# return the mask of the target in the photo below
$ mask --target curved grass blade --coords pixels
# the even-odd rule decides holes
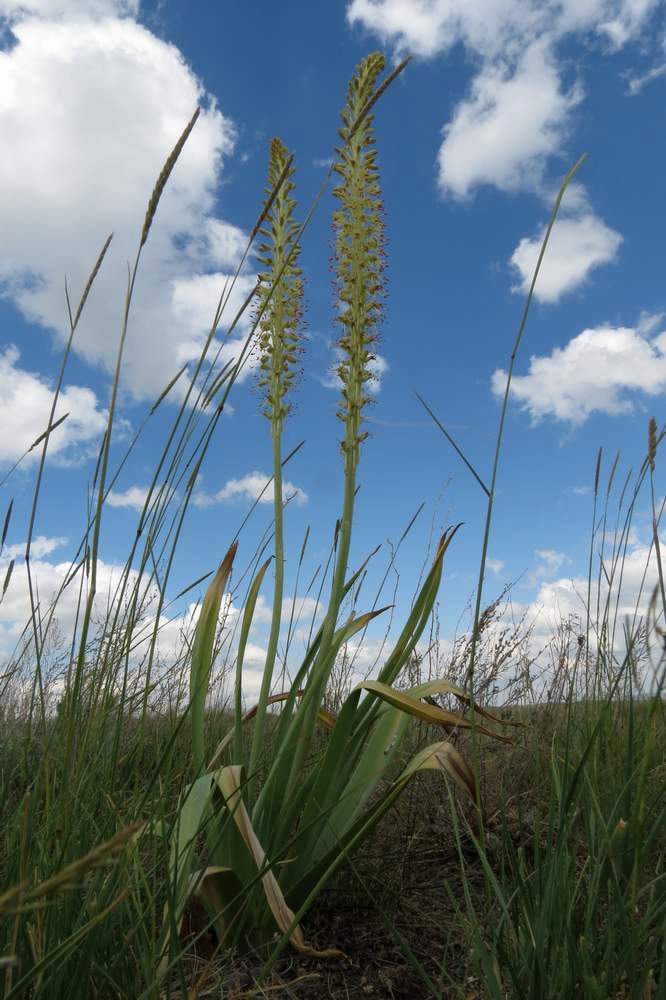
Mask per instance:
[[[194,768],[197,774],[202,771],[205,761],[204,736],[204,709],[209,684],[213,649],[222,599],[231,571],[238,543],[234,543],[228,551],[205,595],[195,632],[191,658],[190,689],[190,705],[192,729],[192,744]]]

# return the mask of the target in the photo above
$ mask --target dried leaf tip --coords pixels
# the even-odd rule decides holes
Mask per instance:
[[[166,161],[159,175],[149,201],[142,232],[140,247],[143,247],[147,240],[152,223],[155,216],[160,199],[170,175],[195,124],[200,114],[200,108],[197,108]]]

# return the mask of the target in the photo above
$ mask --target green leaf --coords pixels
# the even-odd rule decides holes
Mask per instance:
[[[169,944],[177,941],[187,901],[193,887],[191,876],[196,838],[201,828],[211,798],[212,786],[212,775],[206,774],[199,778],[188,787],[181,799],[171,842],[169,865],[170,882],[172,893],[170,903],[165,905],[160,951],[161,956],[158,971],[158,979],[167,971]]]
[[[260,568],[255,577],[249,590],[244,610],[238,646],[235,689],[235,721],[234,754],[236,762],[240,762],[242,755],[242,669],[246,647],[260,589],[266,572],[273,558],[269,557]]]
[[[194,769],[197,774],[203,769],[205,761],[204,726],[204,709],[209,684],[213,650],[222,598],[230,575],[238,543],[233,543],[227,553],[205,595],[195,632],[191,657],[190,688],[190,708],[191,714]]]

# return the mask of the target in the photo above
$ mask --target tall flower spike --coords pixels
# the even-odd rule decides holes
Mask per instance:
[[[289,165],[290,153],[278,137],[271,141],[267,191],[270,196],[283,173],[284,177],[259,232],[265,239],[260,246],[258,260],[262,268],[258,294],[261,317],[259,327],[259,340],[261,367],[259,385],[266,390],[265,415],[280,428],[291,407],[284,399],[295,380],[299,349],[299,327],[302,316],[303,283],[298,261],[300,250],[298,239],[299,225],[293,219],[295,200],[290,196],[295,186],[292,180],[293,168]]]
[[[261,270],[258,288],[260,367],[259,385],[266,390],[264,412],[270,421],[273,456],[273,485],[275,578],[271,624],[250,756],[249,775],[245,793],[251,801],[261,757],[265,750],[264,732],[280,631],[284,584],[283,501],[281,440],[283,421],[290,408],[286,396],[295,378],[295,369],[300,351],[298,336],[302,312],[302,276],[297,262],[300,250],[298,241],[299,227],[293,218],[294,200],[290,195],[294,188],[292,158],[284,145],[277,137],[271,143],[265,216],[259,230],[264,239],[259,249]]]
[[[373,346],[377,339],[377,329],[382,316],[384,245],[381,192],[374,143],[372,108],[375,82],[385,67],[385,57],[378,52],[369,55],[358,66],[350,83],[339,134],[342,144],[337,150],[338,160],[334,168],[342,181],[333,191],[341,206],[333,214],[335,237],[336,289],[340,311],[338,319],[344,329],[338,343],[344,357],[337,371],[343,385],[338,415],[345,425],[344,451],[357,459],[359,444],[366,435],[361,433],[362,410],[369,400],[367,384],[372,377],[370,364],[374,357]]]

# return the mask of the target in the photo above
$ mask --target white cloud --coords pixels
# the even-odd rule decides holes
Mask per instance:
[[[234,149],[235,128],[205,91],[179,51],[130,18],[102,15],[135,12],[136,4],[83,0],[53,3],[6,4],[16,44],[0,53],[0,127],[13,154],[0,160],[0,208],[3,220],[3,241],[0,256],[0,292],[14,302],[26,318],[56,332],[60,341],[69,333],[62,280],[65,274],[75,303],[109,231],[115,234],[75,338],[74,349],[89,361],[111,371],[116,357],[126,281],[126,261],[134,258],[149,196],[163,163],[197,104],[203,110],[166,187],[143,255],[126,346],[122,384],[138,398],[154,398],[187,358],[197,355],[229,270],[236,264],[245,240],[240,229],[212,216],[224,161]],[[239,291],[221,324],[231,320]]]
[[[217,219],[211,218],[206,221],[206,234],[208,242],[208,252],[216,264],[223,268],[230,270],[235,269],[243,254],[247,245],[247,235],[242,229],[229,223],[223,222]]]
[[[394,46],[398,53],[411,52],[421,57],[430,58],[446,52],[459,42],[475,54],[490,58],[508,50],[520,51],[530,41],[548,34],[558,38],[572,32],[593,32],[621,46],[638,36],[659,4],[659,0],[351,0],[347,8],[347,23],[361,26],[377,35],[384,44]]]
[[[658,7],[660,0],[622,0],[619,4],[609,5],[612,12],[608,18],[600,24],[599,31],[607,36],[614,48],[620,49],[638,33],[654,10]]]
[[[106,501],[109,506],[116,508],[126,508],[138,511],[142,511],[148,495],[148,491],[147,487],[132,486],[122,492],[110,491]]]
[[[383,377],[389,369],[388,361],[381,355],[376,353],[367,366],[371,376],[366,384],[366,388],[371,394],[376,395],[381,391]],[[335,359],[327,373],[318,380],[326,387],[338,390],[342,388],[342,382],[338,374],[338,368],[345,355],[343,349],[333,346],[333,353]]]
[[[176,348],[176,357],[180,365],[197,354],[202,341],[209,331],[222,289],[219,274],[206,274],[172,281],[172,310],[176,321],[183,331],[188,331],[188,335],[182,337]],[[256,282],[252,276],[241,275],[225,293],[225,316],[232,322]],[[246,339],[244,335],[238,336],[238,328],[216,344],[220,366],[238,360]],[[257,352],[246,352],[246,361],[237,378],[238,382],[244,381],[258,364]],[[247,319],[240,323],[239,330],[246,331]]]
[[[519,633],[526,637],[526,642],[504,665],[497,682],[500,701],[510,693],[512,681],[521,687],[525,664],[523,653],[535,658],[530,670],[533,683],[529,694],[544,698],[556,672],[564,667],[565,673],[559,679],[566,685],[576,680],[566,668],[572,666],[578,650],[578,636],[586,632],[588,585],[587,576],[562,576],[564,566],[573,562],[568,555],[552,549],[541,549],[536,551],[537,567],[542,575],[528,582],[537,589],[533,600],[521,604],[512,593],[500,607],[498,619],[490,624],[486,637],[490,649],[495,644],[506,648],[506,637],[519,622]],[[608,623],[607,640],[613,639],[616,665],[621,663],[626,651],[624,627],[628,622],[631,633],[640,626],[651,626],[652,664],[643,657],[639,673],[648,689],[653,686],[659,660],[661,641],[654,633],[654,605],[648,616],[651,600],[659,577],[656,555],[650,543],[631,530],[626,537],[626,550],[619,537],[607,536],[604,547],[604,572],[600,572],[599,564],[593,566],[590,590],[590,650],[593,656],[604,620]],[[568,638],[568,655],[559,660],[564,647],[561,640]],[[582,670],[579,679],[584,686],[585,678]],[[469,641],[469,632],[460,639]],[[656,614],[661,615],[658,601]]]
[[[195,492],[193,496],[193,501],[196,507],[204,508],[238,499],[253,501],[257,500],[261,503],[273,503],[273,491],[270,482],[270,477],[258,471],[253,471],[238,479],[231,479],[216,493],[211,495],[202,490]],[[292,497],[299,506],[305,504],[308,499],[307,494],[300,488],[288,481],[283,481],[282,495],[285,501]]]
[[[438,159],[440,188],[457,198],[467,197],[478,185],[492,184],[504,190],[537,189],[543,182],[543,172],[551,156],[561,156],[572,109],[581,101],[582,87],[564,88],[558,44],[574,35],[585,44],[597,37],[607,51],[614,51],[643,36],[660,0],[351,0],[347,7],[347,22],[376,34],[384,45],[393,46],[398,56],[409,52],[426,59],[449,53],[455,45],[461,44],[479,68],[467,96],[457,105],[446,127]]]
[[[131,652],[133,665],[138,666],[147,653],[156,623],[158,627],[156,649],[162,666],[178,662],[187,648],[183,636],[190,636],[198,618],[200,602],[191,603],[185,611],[179,611],[174,615],[162,614],[157,623],[153,611],[156,588],[146,573],[141,577],[132,569],[126,582],[125,597],[138,585],[140,610],[133,624]],[[55,619],[66,646],[71,643],[76,626],[80,624],[79,590],[80,576],[76,575],[64,590],[60,592],[66,580],[71,577],[73,567],[69,561],[53,562],[43,558],[66,540],[62,539],[40,539],[33,541],[31,565],[34,592],[38,595],[42,626],[49,622],[49,611],[56,597]],[[24,544],[5,550],[0,558],[0,580],[4,578],[10,559],[18,556],[7,591],[0,605],[0,660],[10,657],[31,639],[31,630],[23,631],[30,618],[30,603],[26,564],[22,558],[25,548]],[[117,588],[124,576],[125,567],[98,559],[97,570],[97,587],[93,611],[93,628],[91,639],[95,639],[95,623],[105,621],[118,598]],[[219,620],[231,626],[238,613],[229,594],[224,594]]]
[[[502,560],[498,560],[489,558],[486,560],[486,564],[491,571],[496,575],[502,572],[505,564]]]
[[[550,356],[531,356],[528,374],[514,376],[510,393],[536,422],[547,416],[581,425],[594,411],[614,415],[631,412],[635,404],[631,394],[642,394],[653,397],[666,391],[666,332],[661,332],[649,339],[640,335],[638,329],[606,325],[584,330],[563,348],[555,348]],[[492,378],[492,388],[495,396],[503,396],[506,384],[506,372],[497,369]]]
[[[47,555],[51,554],[54,550],[67,544],[68,539],[62,536],[50,538],[41,535],[32,539],[30,549],[32,558],[40,559]],[[21,558],[25,555],[26,542],[5,546],[2,555],[3,560],[9,560],[17,558]]]
[[[633,536],[629,540],[621,575],[618,566],[613,575],[610,607],[614,611],[620,585],[618,608],[618,640],[620,640],[624,620],[645,617],[654,588],[658,580],[658,567],[654,548]],[[586,617],[585,606],[588,584],[587,578],[559,578],[542,584],[535,599],[527,608],[527,620],[537,622],[537,634],[544,639],[550,638],[559,622],[573,616]],[[597,599],[597,568],[595,568],[591,591],[592,618],[595,618]],[[608,598],[608,584],[602,573],[602,587],[600,595],[600,605],[603,610]],[[612,559],[606,558],[606,571],[612,573]]]
[[[10,654],[30,617],[30,602],[25,562],[21,559],[15,566],[8,589],[0,606],[0,654]],[[39,595],[40,610],[44,622],[47,617],[47,611],[73,567],[68,561],[54,563],[42,558],[55,548],[60,540],[56,539],[50,548],[48,539],[42,544],[39,557],[31,560],[31,570],[35,592]],[[78,578],[63,591],[58,603],[57,620],[65,636],[70,637],[77,617],[79,601]],[[122,568],[99,560],[98,565],[98,591],[96,601],[96,610],[102,609],[110,599],[121,576]],[[6,549],[0,560],[0,575],[4,576],[5,565],[12,556]],[[21,544],[19,556],[23,555],[25,546]]]
[[[527,580],[528,586],[535,586],[541,581],[546,580],[554,576],[561,570],[563,566],[571,562],[570,558],[566,554],[553,549],[539,549],[535,550],[536,564],[528,576]]]
[[[139,8],[139,0],[0,0],[0,17],[12,19],[30,14],[46,19],[67,17],[69,19],[84,17],[98,18],[108,15],[137,15]]]
[[[503,190],[538,189],[541,184],[547,158],[561,151],[568,114],[582,99],[582,88],[575,86],[565,93],[551,52],[545,43],[536,42],[527,48],[514,69],[505,63],[488,63],[472,82],[470,96],[457,105],[452,121],[444,128],[444,139],[438,155],[440,189],[458,198],[466,198],[478,185],[491,184]]]
[[[650,70],[643,74],[630,76],[628,82],[627,94],[630,96],[635,96],[641,92],[645,86],[665,75],[666,75],[666,63],[654,67]]]
[[[532,35],[545,22],[548,4],[540,4],[515,0],[352,0],[347,9],[347,20],[351,25],[359,24],[379,36],[385,45],[394,45],[399,53],[411,52],[426,59],[448,51],[461,41],[468,49],[486,56],[496,55],[513,39]]]
[[[153,614],[155,588],[145,573],[140,580],[137,572],[132,571],[127,582],[126,597],[138,582],[140,613],[133,623],[130,662],[140,687],[146,677],[141,670],[157,625],[156,652],[157,658],[152,677],[157,685],[152,698],[172,698],[182,706],[187,690],[188,651],[201,608],[200,600],[190,603],[186,609],[173,614],[163,613],[157,622]],[[11,558],[18,556],[7,592],[0,604],[0,663],[20,653],[32,639],[31,629],[24,630],[30,618],[30,602],[25,562],[21,558],[25,548],[24,544],[5,549],[0,559],[0,579],[4,579]],[[69,562],[54,563],[43,558],[66,540],[39,538],[33,541],[31,566],[33,585],[38,596],[43,625],[49,620],[48,609],[73,569]],[[228,630],[223,638],[221,655],[216,663],[211,684],[211,698],[227,697],[232,689],[239,635],[234,626],[240,612],[229,592],[223,596],[219,620]],[[92,640],[96,640],[95,623],[106,621],[117,597],[117,589],[125,568],[99,559],[97,569],[97,593],[94,603]],[[70,645],[79,615],[79,575],[58,597],[55,615],[58,635],[62,637],[62,651]],[[243,696],[247,705],[257,701],[267,651],[258,641],[247,643],[243,668]],[[56,697],[62,689],[62,679],[47,678],[47,687]],[[30,674],[30,652],[24,666]],[[285,600],[283,622],[289,618]],[[311,610],[310,598],[305,598],[306,610]],[[121,672],[124,661],[122,657],[116,664]],[[297,598],[297,609],[303,599]]]
[[[636,327],[636,331],[642,337],[648,338],[657,331],[666,313],[662,312],[652,313],[642,309]]]
[[[555,303],[562,295],[577,288],[585,282],[592,270],[615,259],[623,238],[590,211],[576,217],[567,217],[557,220],[553,229],[535,287],[534,296],[543,303]],[[529,290],[544,236],[545,228],[532,239],[523,238],[514,251],[510,262],[520,279],[519,283],[513,286],[512,291],[525,293]]]
[[[281,613],[281,622],[288,623],[291,619],[293,607],[294,625],[301,621],[309,625],[311,620],[320,620],[325,611],[324,606],[315,598],[309,596],[295,595],[297,596],[284,596]],[[268,625],[272,620],[272,603],[268,602],[264,595],[260,594],[258,598],[253,619],[253,625]]]
[[[18,366],[19,351],[10,345],[0,355],[0,425],[2,429],[0,436],[0,463],[14,462],[23,455],[46,429],[53,399],[53,389],[47,380]],[[95,392],[82,386],[65,385],[60,395],[55,415],[56,421],[68,412],[68,418],[51,433],[48,455],[64,463],[72,463],[89,453],[90,449],[98,442],[106,427],[107,413],[100,408]],[[41,446],[36,448],[26,457],[26,461],[36,461],[41,454]]]

